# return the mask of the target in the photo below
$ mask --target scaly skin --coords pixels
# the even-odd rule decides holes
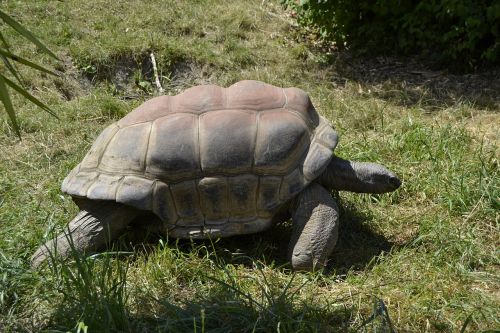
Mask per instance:
[[[138,215],[139,211],[131,207],[121,204],[109,201],[87,201],[85,204],[80,206],[81,210],[77,215],[68,225],[64,231],[55,238],[46,242],[36,250],[31,259],[31,267],[37,268],[50,257],[59,258],[64,260],[71,256],[72,251],[88,255],[98,251],[102,250],[123,233],[129,222],[131,221]]]
[[[313,183],[298,195],[290,210],[293,223],[293,229],[288,251],[288,257],[294,270],[309,271],[322,268],[326,265],[328,258],[335,246],[338,238],[339,220],[339,213],[338,206],[328,190],[316,183]]]
[[[327,188],[333,190],[341,190],[360,193],[386,193],[396,190],[402,183],[395,174],[383,166],[379,164],[367,162],[357,162],[345,160],[338,157],[334,156],[323,174],[318,181]]]

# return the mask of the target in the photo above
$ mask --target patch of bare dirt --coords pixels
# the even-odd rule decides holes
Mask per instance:
[[[152,84],[154,77],[153,65],[148,52],[140,55],[128,54],[122,54],[117,56],[105,63],[93,65],[94,71],[81,73],[94,83],[99,82],[107,82],[113,85],[116,92],[126,95],[134,96],[140,91],[148,92],[153,89]]]
[[[175,93],[176,94],[192,86],[206,84],[215,84],[216,78],[212,69],[207,65],[201,65],[193,62],[181,61],[172,64],[169,69],[169,74],[165,83],[165,90],[171,93]]]
[[[106,64],[93,64],[85,68],[77,68],[70,56],[63,57],[62,61],[56,68],[61,76],[55,80],[55,86],[66,100],[70,100],[81,95],[88,93],[92,87],[101,82],[106,82],[112,85],[115,91],[125,99],[135,99],[145,95],[153,95],[161,89],[157,86],[156,78],[166,94],[176,94],[194,85],[215,83],[216,79],[213,69],[208,65],[201,65],[191,61],[163,62],[156,62],[157,71],[155,75],[152,57],[147,53],[140,56],[128,55],[121,55]]]
[[[346,51],[333,54],[335,72],[332,77],[332,82],[337,84],[343,82],[347,79],[357,82],[379,97],[393,101],[408,106],[417,104],[423,107],[433,109],[440,109],[462,103],[469,103],[479,108],[500,111],[500,68],[492,68],[472,73],[460,74],[434,69],[432,63],[413,57],[405,58],[387,57],[383,56],[359,58]]]
[[[56,88],[63,97],[68,101],[85,94],[92,88],[92,83],[86,76],[82,75],[80,71],[74,64],[71,57],[67,55],[62,55],[64,56],[60,56],[61,60],[55,67],[56,70],[60,76],[54,80],[54,84]]]

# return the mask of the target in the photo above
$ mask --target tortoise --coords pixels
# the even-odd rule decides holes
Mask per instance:
[[[339,224],[339,210],[331,194],[332,189],[366,193],[383,193],[396,190],[402,184],[396,175],[379,164],[347,161],[333,154],[339,136],[326,119],[319,115],[307,94],[298,88],[281,88],[258,81],[245,80],[225,88],[213,85],[195,86],[175,96],[161,96],[150,99],[120,120],[104,129],[81,162],[69,174],[62,183],[62,191],[71,196],[81,210],[61,234],[39,247],[32,258],[32,266],[36,267],[55,251],[62,258],[70,256],[71,247],[86,254],[101,250],[123,233],[134,218],[149,211],[159,217],[157,227],[172,238],[195,238],[224,237],[261,232],[290,217],[293,224],[288,256],[294,270],[312,270],[324,266],[337,241]]]

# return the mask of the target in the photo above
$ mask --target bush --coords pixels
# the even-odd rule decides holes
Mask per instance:
[[[374,1],[366,0],[357,1],[341,0],[282,0],[285,5],[296,12],[299,24],[317,29],[322,38],[333,41],[341,48],[346,46],[361,50],[373,52],[396,52],[402,54],[422,54],[434,58],[437,62],[453,66],[472,68],[481,64],[498,64],[500,57],[500,2],[492,0],[378,0]]]

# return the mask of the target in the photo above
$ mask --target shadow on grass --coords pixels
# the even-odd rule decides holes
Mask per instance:
[[[407,107],[418,106],[430,111],[441,109],[463,103],[471,104],[478,108],[490,110],[500,110],[500,66],[479,70],[473,73],[452,73],[443,69],[438,69],[430,60],[420,59],[416,57],[409,57],[403,58],[380,56],[376,57],[372,56],[357,57],[346,51],[333,54],[331,61],[334,65],[334,73],[331,78],[333,86],[344,85],[348,79],[358,83],[360,92],[373,95]]]
[[[159,294],[155,291],[145,291],[134,297],[135,311],[131,312],[128,303],[129,296],[127,278],[129,261],[115,260],[114,253],[103,253],[88,257],[82,256],[72,247],[72,263],[64,263],[54,259],[50,265],[54,278],[53,285],[63,297],[57,304],[49,322],[45,328],[47,332],[67,332],[68,329],[80,332],[82,327],[101,332],[155,332],[159,331],[186,332],[237,332],[282,331],[286,332],[313,331],[321,332],[341,329],[346,333],[353,318],[353,310],[338,299],[330,299],[327,306],[316,301],[314,297],[304,298],[297,297],[306,284],[311,283],[311,279],[293,274],[278,283],[272,279],[272,275],[259,264],[254,267],[255,274],[247,275],[235,275],[233,271],[227,269],[224,261],[216,260],[217,270],[199,270],[190,279],[196,285],[212,284],[210,288],[202,288],[194,293],[180,299],[172,295],[183,294],[179,290]],[[174,288],[182,289],[182,285],[175,285]],[[175,251],[182,257],[178,247]],[[296,278],[301,280],[294,282]]]
[[[134,324],[136,331],[148,331],[148,328],[161,331],[184,332],[268,332],[272,331],[291,332],[305,331],[318,332],[330,332],[335,326],[336,330],[345,328],[341,331],[348,332],[347,328],[353,315],[351,310],[344,306],[335,306],[327,307],[316,304],[295,302],[293,299],[295,292],[290,290],[275,290],[275,294],[271,291],[260,299],[253,298],[250,294],[246,294],[240,289],[221,283],[208,294],[196,298],[183,305],[174,305],[170,299],[157,299],[160,315],[156,314],[154,317],[146,313],[133,315],[131,319]]]
[[[267,231],[255,234],[237,236],[213,240],[180,240],[170,239],[167,244],[185,252],[193,251],[193,247],[204,247],[213,251],[222,263],[242,265],[253,267],[255,262],[259,262],[265,265],[272,265],[280,267],[290,268],[287,256],[288,246],[292,229],[291,222],[287,221],[276,225]],[[390,251],[394,244],[390,242],[382,235],[373,230],[369,225],[372,217],[359,212],[353,206],[341,207],[339,240],[330,258],[329,264],[325,273],[345,274],[350,270],[362,270],[380,254]],[[127,251],[138,250],[147,255],[155,249],[162,236],[157,234],[148,234],[143,227],[138,233],[135,229],[120,240],[121,249]],[[134,221],[135,225],[148,225],[159,223],[153,215],[147,215]]]
[[[383,235],[378,233],[370,227],[371,216],[361,213],[348,204],[343,206],[340,221],[339,240],[330,258],[328,269],[338,274],[345,274],[350,270],[363,270],[377,257],[385,252],[389,252],[393,246]]]
[[[68,299],[60,303],[54,313],[47,332],[66,332],[77,323],[83,323],[89,327],[89,331],[110,332],[269,332],[273,331],[284,332],[330,332],[337,331],[348,332],[354,316],[353,309],[335,300],[331,300],[330,305],[320,304],[313,300],[303,301],[294,299],[301,287],[290,288],[259,282],[263,297],[256,298],[256,293],[250,293],[238,285],[240,281],[232,283],[214,279],[216,285],[204,294],[200,294],[181,300],[173,300],[167,296],[162,296],[147,294],[142,295],[145,306],[133,313],[128,312],[123,296],[111,299],[98,297],[99,303],[94,304],[94,299],[85,298],[75,301]],[[149,306],[154,298],[154,310]],[[212,280],[209,275],[200,279]],[[125,286],[125,279],[119,285]]]
[[[195,251],[197,255],[213,260],[218,269],[195,272],[191,278],[201,285],[212,284],[211,288],[202,288],[194,294],[181,299],[172,299],[178,292],[159,294],[144,293],[135,297],[134,303],[140,304],[132,314],[128,306],[127,277],[129,261],[114,260],[115,254],[99,254],[87,259],[74,252],[74,263],[69,265],[58,263],[52,266],[57,288],[63,296],[63,300],[56,309],[48,326],[52,332],[63,332],[77,324],[84,323],[94,330],[106,332],[122,331],[127,332],[173,331],[178,332],[199,331],[203,332],[310,331],[324,332],[333,331],[352,332],[354,310],[339,299],[331,299],[327,305],[317,302],[314,297],[304,299],[296,297],[307,282],[311,284],[311,279],[301,275],[289,274],[288,281],[277,282],[269,280],[269,272],[262,269],[263,265],[287,266],[286,253],[291,227],[288,221],[260,234],[229,238],[214,242],[206,241],[170,241],[170,245],[180,254]],[[348,205],[341,212],[340,239],[327,273],[352,270],[352,267],[364,267],[382,252],[390,249],[391,245],[384,237],[375,233],[364,225],[372,218],[360,213]],[[121,239],[117,244],[117,250],[134,250],[141,249],[144,254],[158,249],[159,236],[152,234],[135,243],[131,240],[143,236],[140,232],[134,232]],[[236,275],[226,267],[228,263],[248,265],[255,274],[245,275]],[[158,223],[145,217],[135,223]],[[294,283],[296,277],[302,280]],[[180,284],[173,288],[183,288]]]

